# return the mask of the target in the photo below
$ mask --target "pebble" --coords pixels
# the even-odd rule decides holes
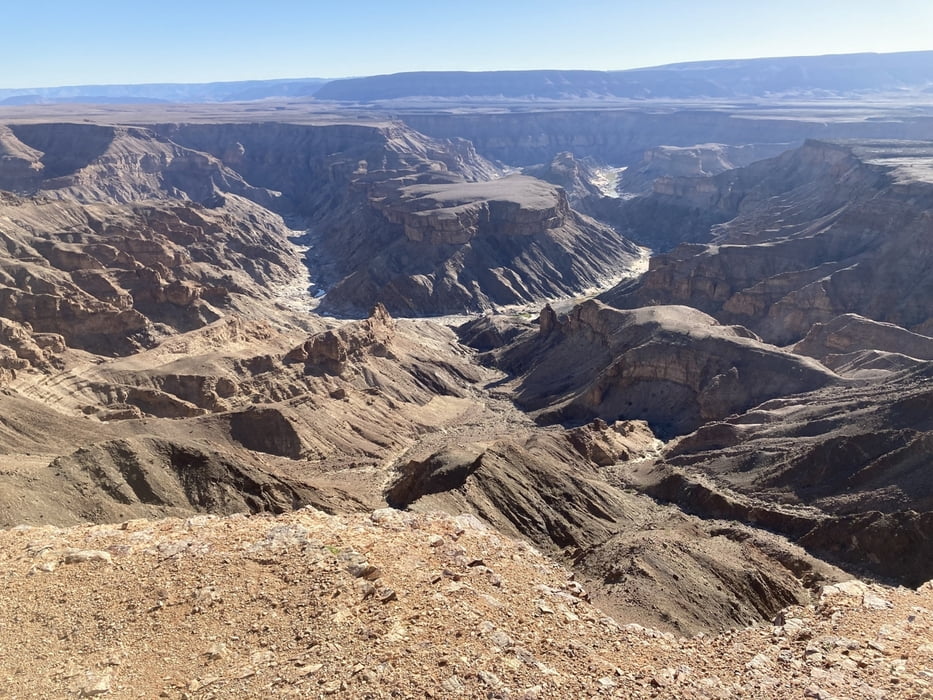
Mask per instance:
[[[397,594],[395,590],[384,585],[383,587],[377,588],[375,593],[376,597],[380,602],[385,603],[397,600]]]
[[[227,647],[225,643],[221,642],[218,642],[211,645],[206,652],[207,657],[212,660],[216,660],[225,657],[227,654]]]
[[[345,568],[351,575],[357,578],[363,578],[367,580],[377,580],[383,573],[376,567],[365,561],[361,562],[352,562],[347,564]]]
[[[496,674],[483,670],[477,672],[477,676],[482,683],[490,687],[495,688],[501,686],[502,682]]]

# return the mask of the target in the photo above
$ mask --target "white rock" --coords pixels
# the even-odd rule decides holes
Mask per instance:
[[[88,678],[87,682],[83,687],[81,691],[81,697],[93,697],[106,694],[110,691],[111,681],[111,676],[108,674],[99,675],[95,674],[88,674]]]
[[[112,557],[109,552],[97,550],[71,550],[65,554],[62,561],[66,564],[72,564],[90,562],[97,562],[109,564],[112,563]]]
[[[821,589],[820,600],[822,601],[827,598],[837,596],[862,597],[868,590],[868,586],[863,582],[856,580],[850,580],[831,585],[825,586]]]
[[[746,669],[755,670],[767,670],[772,666],[772,662],[770,658],[763,654],[758,654],[745,664]]]
[[[874,610],[879,610],[890,609],[894,607],[893,603],[871,592],[866,592],[862,598],[862,606],[867,609]]]

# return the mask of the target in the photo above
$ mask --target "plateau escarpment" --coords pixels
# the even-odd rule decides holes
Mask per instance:
[[[483,71],[424,71],[341,79],[329,82],[318,91],[318,97],[329,100],[365,102],[401,102],[427,98],[456,99],[460,102],[519,101],[525,100],[577,102],[587,100],[610,101],[614,98],[706,100],[776,96],[790,99],[830,93],[836,98],[902,91],[915,94],[928,87],[933,77],[930,67],[930,51],[880,54],[856,54],[692,62],[617,71],[567,70]]]
[[[931,441],[929,361],[919,366],[859,384],[828,386],[816,391],[766,402],[751,410],[711,423],[667,446],[653,468],[620,471],[622,479],[643,484],[651,494],[712,517],[730,517],[787,534],[819,556],[913,586],[933,575],[929,526],[933,513],[933,485],[927,464]]]
[[[548,162],[559,152],[572,151],[576,157],[591,157],[601,162],[616,165],[634,165],[641,160],[646,150],[661,146],[690,147],[711,142],[733,146],[755,144],[769,148],[777,144],[800,145],[807,139],[925,139],[929,137],[932,118],[923,115],[880,113],[875,119],[851,119],[844,108],[837,117],[826,119],[823,110],[813,117],[805,107],[792,118],[776,116],[765,107],[745,111],[727,104],[718,110],[674,103],[654,110],[625,106],[615,109],[579,109],[572,103],[559,109],[521,109],[483,113],[412,110],[402,115],[404,122],[420,132],[436,138],[462,137],[470,140],[481,155],[517,166],[529,166]]]
[[[477,155],[470,144],[462,140],[433,141],[398,124],[382,125],[334,125],[315,127],[280,125],[228,125],[165,127],[162,132],[194,148],[206,150],[241,172],[251,182],[279,191],[312,225],[310,262],[327,293],[321,308],[344,314],[361,315],[378,301],[395,314],[453,313],[527,302],[581,291],[624,271],[639,255],[635,247],[608,227],[572,211],[562,191],[527,178],[499,178],[498,168]]]
[[[510,304],[520,304],[577,293],[600,284],[632,267],[640,257],[640,250],[609,227],[572,210],[562,189],[528,177],[508,176],[490,182],[411,185],[386,193],[380,188],[372,189],[369,202],[382,213],[388,223],[404,233],[373,253],[368,263],[336,284],[325,299],[325,308],[354,313],[375,297],[403,313],[453,313],[464,310],[479,311]]]
[[[643,201],[633,200],[632,211],[656,212],[658,201],[668,202],[681,222],[683,210],[693,212],[694,228],[682,230],[683,236],[699,245],[682,246],[652,260],[649,271],[638,283],[606,293],[603,298],[616,306],[634,308],[648,304],[688,304],[713,315],[722,322],[744,324],[770,342],[788,344],[801,340],[815,323],[825,323],[842,314],[855,313],[877,321],[892,323],[922,334],[929,331],[931,319],[927,301],[930,297],[928,228],[933,189],[927,170],[931,155],[929,144],[892,142],[861,145],[812,143],[776,158],[709,178],[669,180]],[[629,234],[639,241],[638,229],[650,236],[654,224],[633,214]]]
[[[837,376],[815,361],[767,345],[742,326],[722,326],[706,314],[687,307],[646,307],[631,311],[620,311],[591,300],[575,306],[567,315],[558,319],[548,307],[542,312],[539,327],[489,355],[495,365],[521,377],[515,387],[516,402],[544,423],[601,419],[645,419],[664,437],[693,430],[706,421],[718,419],[778,396],[810,390],[840,381]]]

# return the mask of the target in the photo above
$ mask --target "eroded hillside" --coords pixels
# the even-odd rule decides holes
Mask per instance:
[[[4,594],[0,607],[4,692],[7,697],[343,697],[640,698],[928,697],[933,653],[933,591],[928,585],[916,592],[849,581],[824,588],[812,604],[784,609],[769,625],[718,636],[681,637],[618,621],[591,604],[589,593],[574,576],[525,544],[502,537],[469,516],[427,516],[382,509],[367,515],[332,516],[308,509],[277,517],[210,516],[63,529],[27,527],[0,533]]]
[[[726,129],[720,116],[647,118],[631,114],[636,129],[611,144],[585,129],[609,117],[589,115],[578,139],[546,137],[511,163],[492,162],[464,139],[427,137],[398,122],[370,117],[302,123],[204,119],[113,124],[15,122],[0,133],[0,310],[0,513],[11,596],[57,596],[73,585],[99,592],[107,622],[68,631],[66,617],[91,615],[89,597],[60,612],[27,616],[12,601],[0,621],[4,644],[29,651],[29,639],[57,638],[49,663],[30,672],[21,656],[4,669],[16,697],[40,693],[311,694],[543,697],[619,696],[782,697],[798,692],[915,698],[930,683],[924,593],[842,582],[857,575],[916,587],[932,577],[930,550],[929,405],[926,385],[933,356],[928,267],[931,148],[922,142],[807,143],[764,162],[806,132],[805,125],[742,122],[732,135],[746,146],[710,143]],[[506,157],[532,115],[488,115],[482,152]],[[117,651],[161,616],[171,619],[147,650]],[[119,596],[142,576],[152,601],[133,606]],[[775,629],[680,639],[772,621]],[[548,130],[571,127],[574,115],[542,116]],[[519,175],[512,167],[540,149],[542,162]],[[459,651],[435,660],[442,633]],[[611,156],[647,138],[653,151]],[[163,658],[173,658],[173,676],[153,673]],[[325,619],[334,637],[307,632]],[[99,653],[78,651],[94,637]],[[178,630],[197,630],[181,647]]]

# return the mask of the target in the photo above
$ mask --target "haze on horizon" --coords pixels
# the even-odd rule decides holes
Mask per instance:
[[[0,89],[91,84],[188,83],[307,77],[331,78],[425,70],[624,69],[688,61],[869,52],[933,50],[933,4],[926,0],[890,0],[883,4],[867,0],[788,1],[764,4],[733,0],[713,0],[703,3],[663,0],[650,4],[608,0],[585,0],[574,5],[556,0],[478,0],[467,5],[411,0],[400,4],[366,0],[350,3],[309,3],[273,0],[261,6],[241,0],[220,3],[166,0],[157,6],[106,0],[89,0],[83,3],[18,2],[4,9],[6,32],[0,48]]]

